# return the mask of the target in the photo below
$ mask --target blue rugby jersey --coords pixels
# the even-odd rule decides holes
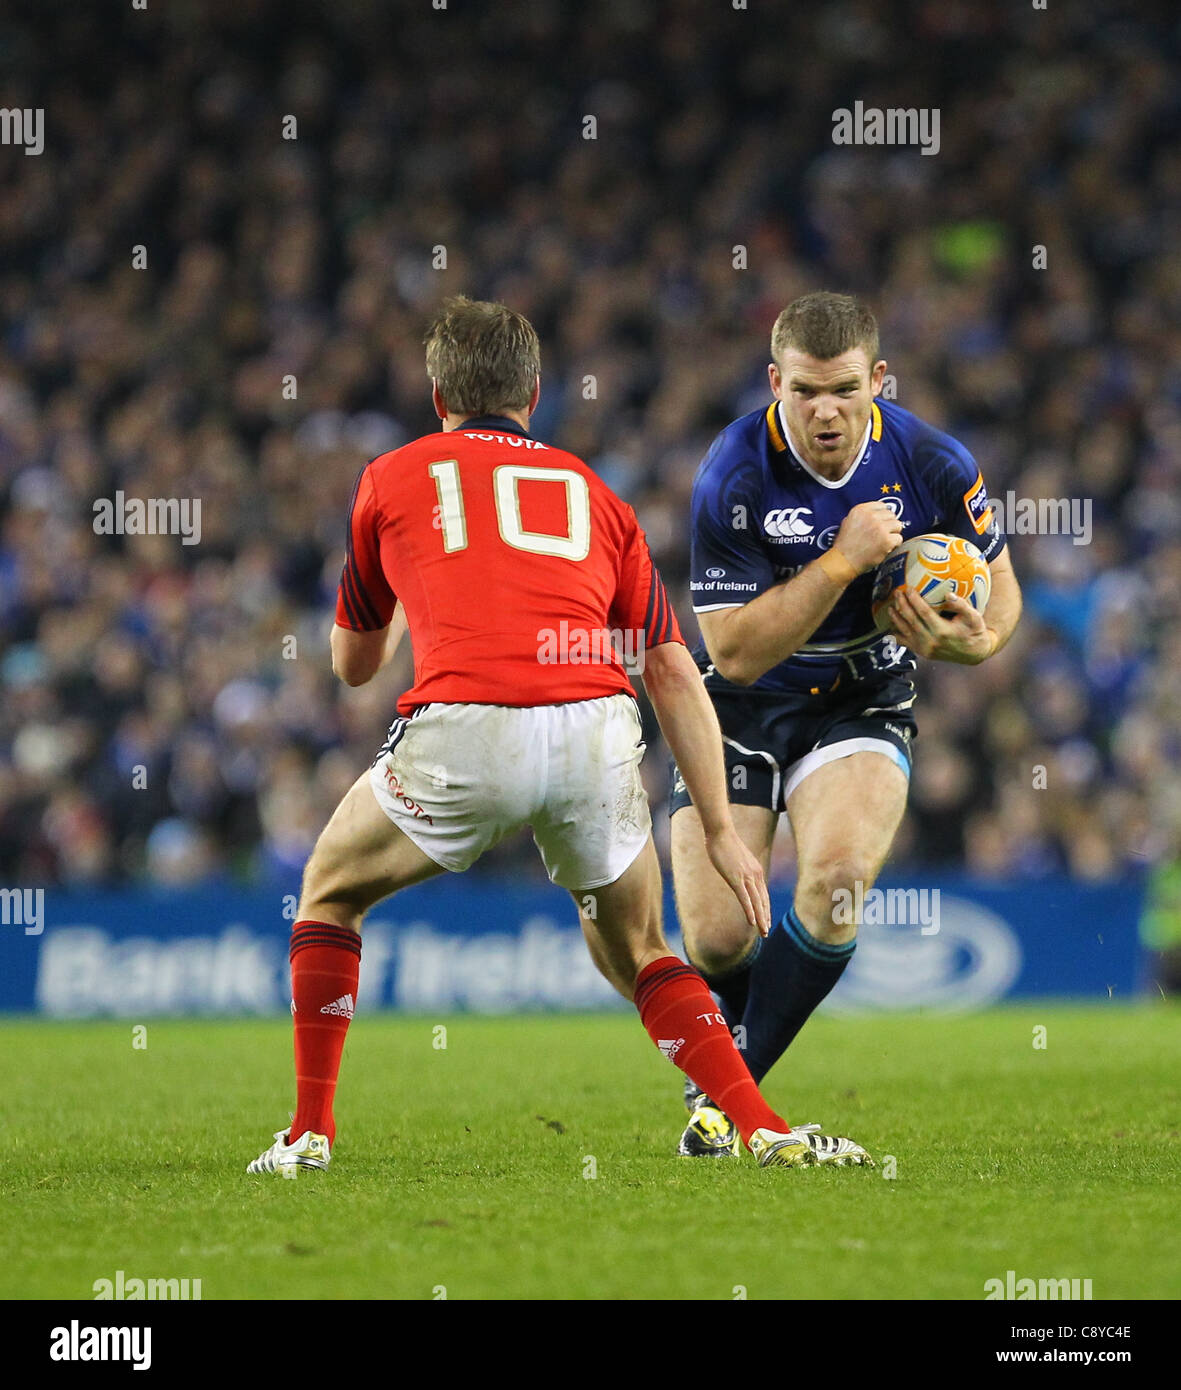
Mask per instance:
[[[901,518],[904,539],[935,531],[959,536],[973,543],[990,562],[1005,546],[980,470],[969,452],[956,440],[893,403],[875,400],[865,440],[855,463],[837,484],[822,478],[795,454],[777,401],[737,419],[718,435],[697,472],[692,493],[691,592],[697,614],[743,605],[794,574],[833,544],[842,520],[854,506],[873,499],[888,502]],[[876,632],[870,609],[873,572],[854,579],[825,620],[798,651],[756,681],[752,690],[819,693],[916,668],[916,658],[889,635]],[[713,670],[703,643],[694,652],[711,688],[734,688]]]

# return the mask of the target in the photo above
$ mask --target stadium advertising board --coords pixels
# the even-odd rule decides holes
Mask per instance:
[[[273,1014],[289,1007],[288,938],[284,892],[207,888],[185,892],[82,894],[46,892],[41,931],[9,925],[0,930],[0,1008],[61,1018]],[[947,877],[921,885],[919,899],[938,908],[907,921],[883,911],[881,924],[864,926],[852,963],[825,1007],[834,1011],[917,1009],[972,1010],[1006,999],[1046,996],[1128,1000],[1141,983],[1137,930],[1143,890],[1131,881],[1091,886],[1055,879],[1002,887]],[[363,1010],[510,1012],[523,1009],[594,1010],[623,1005],[593,969],[566,895],[546,887],[516,887],[471,877],[424,884],[375,909],[364,933],[359,1007]],[[916,888],[913,881],[893,891],[902,907]],[[887,907],[894,903],[889,881],[878,886]],[[781,909],[786,893],[781,885],[772,898]],[[862,919],[872,921],[872,905],[865,905]],[[670,899],[666,921],[676,924]]]

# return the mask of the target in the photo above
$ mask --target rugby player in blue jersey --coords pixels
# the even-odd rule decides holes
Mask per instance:
[[[714,989],[756,1081],[761,1081],[838,980],[854,951],[857,927],[833,906],[871,888],[890,850],[906,804],[913,738],[916,656],[971,665],[984,661],[1009,640],[1022,608],[1019,588],[979,467],[961,443],[879,396],[887,364],[880,359],[877,324],[867,308],[851,297],[823,292],[797,299],[778,316],[771,339],[770,404],[735,421],[718,435],[698,471],[692,494],[692,594],[704,642],[694,653],[722,725],[735,826],[767,871],[778,818],[786,811],[795,840],[798,870],[792,904],[765,940],[750,927],[708,860],[700,820],[677,774],[670,803],[672,852],[677,905],[688,956]],[[990,565],[993,592],[984,617],[959,598],[938,613],[913,593],[901,593],[890,603],[891,632],[879,633],[869,611],[873,571],[903,539],[929,532],[950,533],[973,542]],[[685,1098],[691,1114],[678,1151],[713,1156],[739,1152],[738,1134],[727,1115],[689,1084]]]

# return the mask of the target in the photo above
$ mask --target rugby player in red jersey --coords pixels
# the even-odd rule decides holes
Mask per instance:
[[[335,1141],[333,1105],[345,1035],[356,1005],[364,913],[394,892],[446,870],[461,872],[506,834],[529,825],[550,878],[574,896],[592,959],[611,984],[635,1005],[656,1046],[725,1109],[761,1166],[795,1166],[823,1161],[814,1126],[793,1129],[764,1102],[701,975],[668,951],[661,925],[661,880],[639,768],[644,748],[635,696],[612,634],[640,656],[645,688],[699,814],[711,862],[734,894],[751,929],[769,930],[769,897],[761,867],[731,823],[718,723],[634,514],[581,460],[527,434],[539,393],[540,347],[531,324],[504,306],[459,298],[448,301],[428,335],[426,361],[442,430],[371,460],[355,485],[332,644],[333,671],[350,686],[366,683],[385,664],[408,623],[415,658],[414,685],[398,700],[398,715],[374,764],[349,790],[321,835],[306,866],[291,948],[297,1111],[248,1172],[327,1167]]]

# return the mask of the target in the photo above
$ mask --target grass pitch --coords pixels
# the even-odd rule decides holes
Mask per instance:
[[[1180,1146],[1181,1009],[1161,1005],[1011,1008],[965,1017],[815,1018],[767,1082],[767,1097],[797,1123],[818,1121],[867,1145],[879,1169],[758,1170],[753,1161],[681,1160],[672,1155],[683,1120],[679,1074],[659,1057],[633,1016],[414,1019],[361,1016],[350,1030],[337,1106],[338,1144],[329,1172],[250,1178],[243,1170],[284,1123],[293,1098],[288,1022],[148,1022],[145,1050],[132,1048],[132,1023],[2,1023],[0,1293],[5,1298],[91,1298],[98,1278],[201,1278],[203,1299],[269,1298],[550,1299],[982,1299],[989,1278],[1091,1278],[1095,1299],[1181,1296],[1174,1235]],[[1032,1046],[1037,1026],[1046,1028],[1044,1051]]]

